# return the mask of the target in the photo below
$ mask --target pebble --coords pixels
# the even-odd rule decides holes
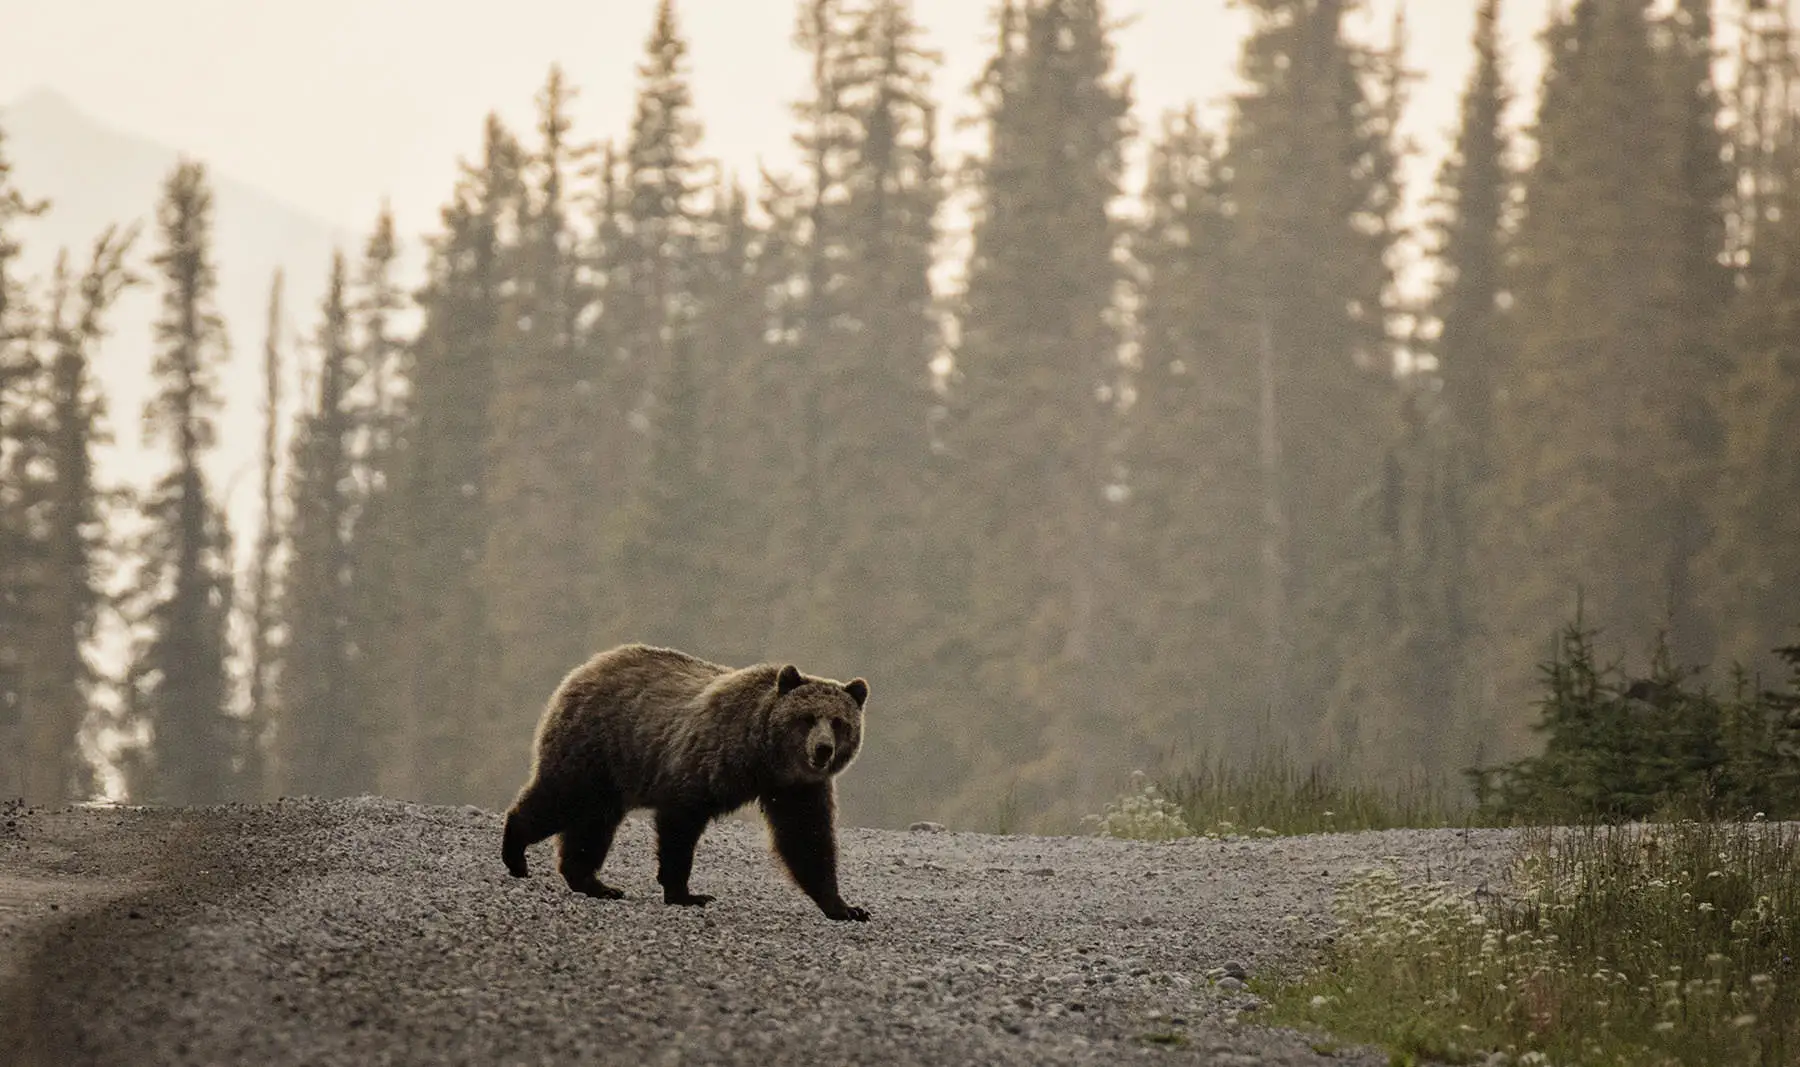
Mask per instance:
[[[873,913],[870,924],[828,923],[770,859],[763,827],[728,821],[708,829],[696,861],[692,889],[720,898],[705,910],[663,908],[655,881],[655,833],[643,814],[626,821],[602,877],[625,891],[624,901],[596,901],[568,892],[557,875],[554,844],[533,848],[529,881],[512,880],[497,861],[498,815],[368,798],[353,802],[297,798],[282,804],[188,812],[94,811],[60,840],[80,843],[84,879],[131,877],[175,853],[187,875],[99,915],[86,935],[79,916],[60,951],[36,961],[49,1032],[70,1034],[71,1049],[49,1049],[45,1062],[251,1062],[263,1067],[389,1062],[435,1053],[470,1062],[572,1062],[596,1056],[619,1062],[962,1063],[1096,1067],[1152,1056],[1136,1044],[1145,1020],[1184,1030],[1206,1062],[1316,1064],[1304,1037],[1256,1025],[1264,1005],[1242,985],[1252,973],[1304,961],[1313,950],[1284,915],[1327,924],[1330,893],[1295,894],[1322,870],[1350,870],[1398,855],[1403,870],[1477,881],[1505,873],[1513,837],[1481,830],[1462,840],[1433,830],[1254,842],[1221,858],[1211,847],[1158,851],[1154,880],[1120,864],[1130,846],[1087,838],[1031,838],[952,833],[917,823],[914,835],[858,829],[839,838],[843,895]],[[32,823],[29,841],[0,850],[0,875],[31,875],[16,857],[45,856],[59,832],[54,815]],[[111,923],[129,907],[151,921]],[[1197,961],[1221,961],[1202,977]]]

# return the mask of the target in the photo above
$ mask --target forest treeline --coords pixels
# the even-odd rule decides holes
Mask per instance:
[[[528,132],[488,117],[430,236],[422,288],[395,280],[403,239],[384,213],[363,246],[337,258],[305,352],[283,351],[279,277],[271,292],[261,530],[231,531],[205,472],[226,346],[215,304],[209,181],[197,162],[171,174],[145,250],[115,231],[38,283],[16,277],[16,224],[41,208],[0,169],[0,729],[28,798],[79,796],[93,788],[80,740],[108,730],[133,799],[174,802],[367,792],[498,806],[523,779],[537,711],[562,674],[597,648],[630,639],[670,644],[728,664],[780,658],[821,674],[872,679],[868,746],[842,797],[850,819],[1070,826],[1125,780],[1193,752],[1277,748],[1367,774],[1454,772],[1531,753],[1535,672],[1580,593],[1607,646],[1639,652],[1663,632],[1677,661],[1764,663],[1800,619],[1800,199],[1794,43],[1781,7],[1745,0],[1575,0],[1536,43],[1548,59],[1531,129],[1507,128],[1510,85],[1495,0],[1480,0],[1473,71],[1428,234],[1405,230],[1403,23],[1374,43],[1349,33],[1358,0],[1249,0],[1239,93],[1215,129],[1189,109],[1137,130],[1103,0],[1008,0],[997,5],[993,53],[968,101],[934,97],[934,57],[905,0],[803,0],[795,39],[814,75],[793,113],[800,165],[745,181],[708,161],[675,4],[659,3],[629,131],[597,145],[570,128],[571,82],[552,70]],[[117,292],[132,283],[162,292],[148,427],[168,474],[131,498],[95,481],[90,456],[106,425],[91,362]],[[939,111],[979,110],[984,151],[961,161],[938,144]],[[1400,253],[1414,238],[1430,250],[1437,284],[1420,300],[1395,284]],[[91,635],[110,616],[132,636],[127,670],[100,672]],[[307,363],[299,422],[282,425],[284,361]],[[944,228],[952,196],[973,211],[966,243]],[[1141,190],[1126,181],[1136,151],[1148,161]],[[1725,58],[1717,19],[1739,29]],[[933,288],[951,256],[957,285]]]

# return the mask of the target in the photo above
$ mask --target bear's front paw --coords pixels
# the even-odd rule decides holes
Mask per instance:
[[[572,887],[578,892],[595,899],[614,900],[624,899],[625,894],[621,889],[596,881]]]
[[[870,917],[868,912],[863,908],[852,906],[839,902],[835,907],[823,909],[827,918],[837,921],[845,921],[868,922]]]
[[[714,901],[715,897],[711,895],[686,893],[678,894],[673,894],[665,892],[665,904],[679,906],[698,906],[702,907]]]

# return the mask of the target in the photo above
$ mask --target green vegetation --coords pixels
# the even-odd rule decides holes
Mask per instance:
[[[1189,825],[1208,833],[1298,834],[1464,825],[1473,812],[1450,785],[1420,776],[1404,777],[1387,786],[1347,778],[1321,763],[1302,767],[1279,751],[1268,751],[1247,761],[1215,758],[1169,781],[1164,788]]]
[[[1792,962],[1800,946],[1800,831],[1788,826],[1683,822],[1665,825],[1532,831],[1512,883],[1503,894],[1441,884],[1407,884],[1393,870],[1368,871],[1341,896],[1338,909],[1345,926],[1320,970],[1301,981],[1269,989],[1274,1019],[1282,1024],[1325,1029],[1344,1038],[1384,1043],[1397,1055],[1467,1063],[1498,1049],[1521,1062],[1608,1064],[1792,1064],[1800,1054],[1800,988]]]
[[[1800,645],[1774,650],[1791,669],[1786,691],[1761,688],[1742,667],[1733,668],[1731,694],[1721,699],[1699,683],[1700,671],[1675,664],[1665,644],[1658,643],[1648,677],[1632,679],[1616,666],[1596,661],[1595,635],[1577,620],[1565,629],[1555,658],[1540,668],[1545,687],[1538,730],[1547,736],[1542,753],[1502,767],[1470,771],[1483,812],[1498,819],[1547,823],[1651,818],[1660,815],[1790,818],[1800,813],[1800,654]]]
[[[1083,821],[1101,835],[1134,840],[1170,840],[1192,836],[1267,836],[1467,825],[1482,815],[1448,784],[1416,775],[1387,786],[1352,780],[1319,763],[1303,768],[1276,750],[1243,761],[1216,757],[1159,784],[1138,771],[1132,775],[1132,789]]]

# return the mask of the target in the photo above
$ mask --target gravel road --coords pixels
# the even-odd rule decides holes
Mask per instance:
[[[755,824],[718,823],[701,843],[692,886],[720,898],[706,909],[665,908],[654,880],[653,833],[641,814],[627,821],[605,871],[628,899],[606,902],[570,894],[554,871],[553,844],[534,848],[530,880],[508,878],[498,856],[500,817],[491,812],[362,798],[206,809],[0,809],[0,1059],[32,1067],[72,1064],[758,1064],[1383,1064],[1372,1050],[1315,1053],[1305,1035],[1259,1027],[1256,998],[1215,978],[1228,963],[1260,976],[1302,966],[1328,933],[1330,894],[1359,868],[1391,859],[1411,874],[1475,881],[1500,877],[1512,845],[1505,831],[1410,831],[1221,842],[1135,843],[1109,840],[846,829],[841,835],[844,896],[873,913],[870,924],[828,922],[781,874]]]

